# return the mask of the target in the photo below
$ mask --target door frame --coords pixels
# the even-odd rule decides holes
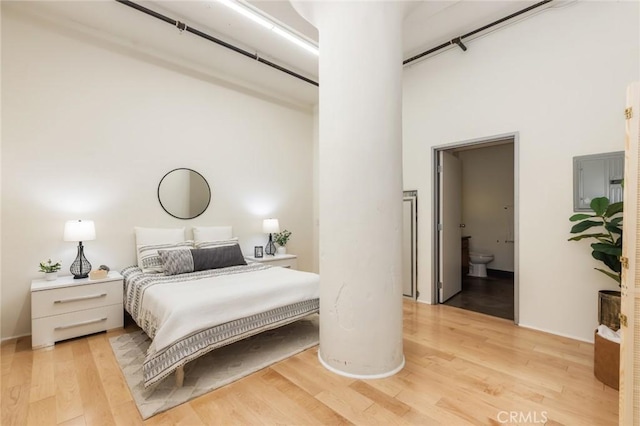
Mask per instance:
[[[511,138],[514,148],[513,169],[514,175],[514,295],[514,323],[519,325],[519,217],[520,213],[519,204],[519,131],[508,133],[434,146],[431,149],[432,191],[433,196],[432,201],[432,271],[431,296],[435,304],[439,304],[438,278],[439,274],[439,255],[440,235],[438,231],[438,221],[440,198],[439,180],[441,176],[438,172],[439,152],[459,148],[473,146],[490,146]]]
[[[417,229],[418,225],[417,208],[418,199],[417,190],[403,190],[403,202],[410,202],[412,214],[411,229],[411,275],[412,285],[411,294],[407,295],[403,293],[403,297],[412,300],[417,300],[419,294],[418,287],[418,243],[417,245],[418,237]]]

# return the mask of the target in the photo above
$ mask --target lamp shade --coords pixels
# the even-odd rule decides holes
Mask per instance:
[[[96,239],[95,227],[94,222],[90,220],[70,220],[65,223],[64,234],[64,241],[88,241]]]
[[[281,232],[280,231],[280,229],[278,219],[273,219],[269,218],[271,219],[265,219],[263,222],[263,233],[268,233],[268,234]]]

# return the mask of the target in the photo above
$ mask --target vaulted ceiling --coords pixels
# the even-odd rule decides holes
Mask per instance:
[[[115,1],[92,0],[80,1],[15,2],[10,6],[100,40],[106,40],[132,52],[136,51],[148,57],[157,58],[230,84],[307,107],[317,102],[317,87],[246,57]],[[284,40],[272,32],[259,26],[214,0],[176,1],[159,0],[155,1],[136,1],[137,4],[250,52],[318,82],[318,57]],[[502,1],[464,0],[429,1],[409,1],[405,18],[403,50],[404,58],[408,58],[536,3],[528,0]],[[253,1],[248,2],[266,15],[317,43],[318,31],[298,14],[288,1]],[[554,1],[538,9],[534,13],[548,7],[557,7],[564,2]],[[464,43],[473,48],[471,38]]]

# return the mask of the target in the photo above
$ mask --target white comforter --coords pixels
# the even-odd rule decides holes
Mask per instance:
[[[149,350],[148,354],[160,351],[183,337],[200,330],[294,303],[319,298],[319,278],[317,274],[277,267],[273,267],[262,270],[204,278],[195,280],[153,286],[146,290],[141,308],[145,312],[152,312],[156,323],[156,332]]]

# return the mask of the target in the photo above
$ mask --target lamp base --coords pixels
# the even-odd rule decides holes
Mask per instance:
[[[88,278],[88,275],[91,270],[91,265],[85,257],[83,251],[83,247],[82,242],[79,242],[77,256],[73,263],[72,263],[70,267],[70,271],[73,275],[75,279],[79,279]]]
[[[268,255],[274,256],[276,252],[276,249],[275,245],[272,240],[272,234],[269,234],[269,240],[266,246],[265,247],[265,254]]]

